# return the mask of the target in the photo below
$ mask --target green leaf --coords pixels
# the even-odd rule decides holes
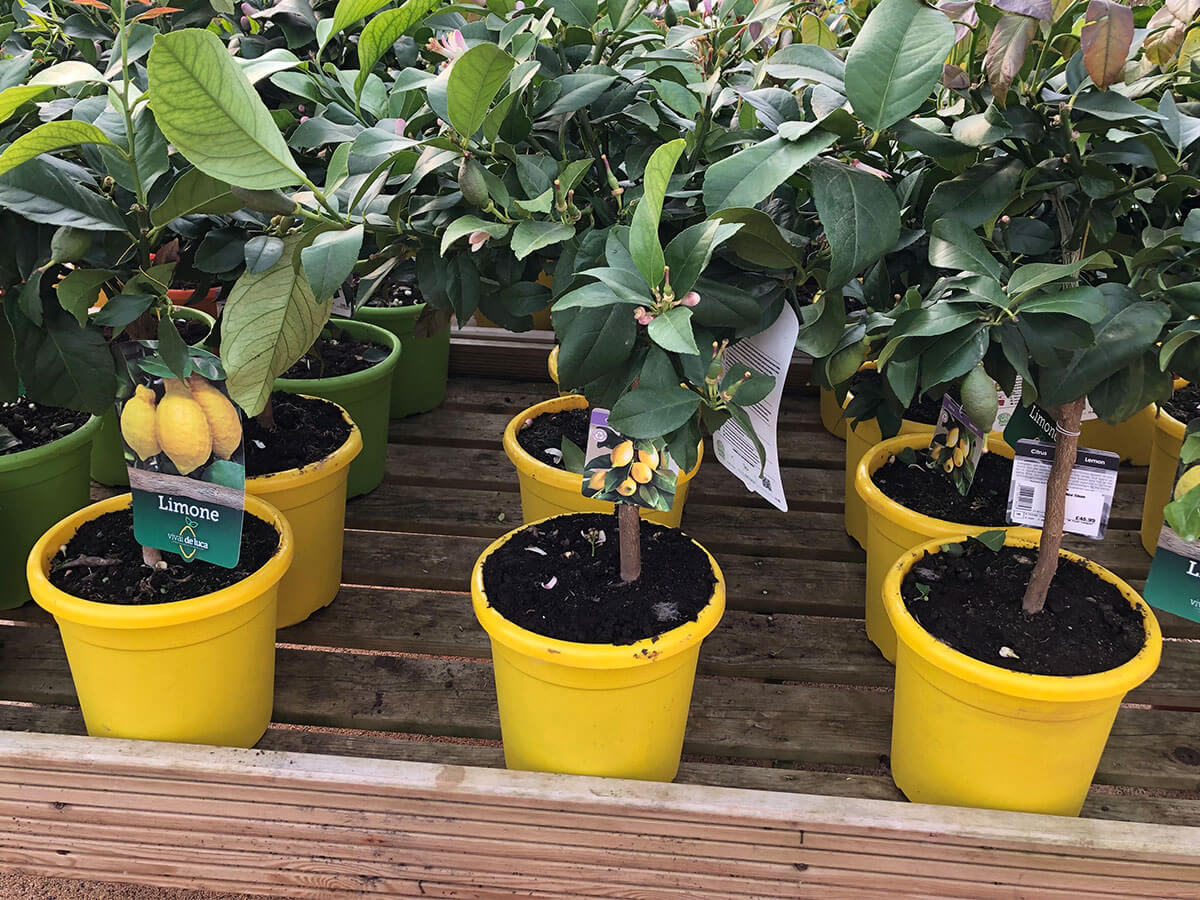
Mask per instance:
[[[125,221],[111,201],[87,190],[56,168],[36,158],[0,176],[0,205],[31,221],[44,224],[63,225],[102,231],[126,231]]]
[[[772,77],[781,80],[799,80],[826,85],[841,94],[845,94],[845,64],[828,49],[806,43],[793,44],[776,51],[765,62],[765,72]]]
[[[801,326],[796,345],[801,350],[817,358],[825,357],[833,351],[844,333],[845,317],[845,305],[840,289],[829,292],[821,292],[812,303],[801,308]]]
[[[167,196],[160,205],[151,210],[150,217],[153,226],[161,227],[180,217],[197,214],[224,215],[239,211],[243,204],[233,193],[230,185],[212,177],[193,167],[184,172],[172,186]]]
[[[739,224],[726,224],[719,220],[709,220],[688,228],[678,234],[664,249],[665,264],[670,267],[672,289],[678,298],[691,290],[708,265],[714,250],[738,232],[743,227]]]
[[[76,60],[71,60],[54,65],[42,70],[29,80],[29,85],[61,87],[86,82],[104,82],[105,78],[97,69],[88,63]]]
[[[998,552],[1004,545],[1007,537],[1007,532],[1003,530],[998,529],[980,532],[969,539],[979,542],[994,552]]]
[[[1102,252],[1093,254],[1082,260],[1066,264],[1032,263],[1020,267],[1013,272],[1008,284],[1008,291],[1011,297],[1018,297],[1030,291],[1050,283],[1072,278],[1085,268],[1111,266],[1111,259]]]
[[[176,377],[183,378],[190,374],[190,353],[187,345],[179,334],[177,327],[170,316],[162,316],[158,322],[158,342],[157,351],[158,355]]]
[[[1004,274],[1003,269],[971,227],[956,219],[938,219],[930,230],[929,261],[931,265],[952,270],[987,275],[997,281],[1003,280]]]
[[[691,326],[692,310],[686,307],[676,306],[652,320],[647,329],[650,338],[660,347],[669,352],[694,355],[699,353]]]
[[[450,224],[443,235],[440,246],[440,255],[444,256],[448,248],[461,237],[469,235],[477,231],[483,231],[492,238],[501,238],[507,235],[510,226],[501,223],[485,221],[474,215],[464,215]]]
[[[335,34],[343,32],[350,26],[377,11],[388,4],[391,0],[339,0],[334,12],[332,24],[328,32],[320,42],[318,49],[318,57],[330,38]]]
[[[1158,120],[1162,118],[1157,111],[1145,107],[1113,91],[1096,92],[1083,92],[1077,96],[1074,103],[1075,108],[1106,121],[1118,121],[1132,119],[1145,119]]]
[[[876,176],[832,161],[817,159],[812,162],[813,198],[831,250],[832,259],[826,287],[839,287],[864,270],[890,250],[899,238],[900,230],[899,207],[894,193],[888,185]]]
[[[557,17],[564,23],[590,29],[596,21],[598,14],[598,5],[597,0],[550,0],[547,4],[554,12]]]
[[[727,208],[756,206],[797,171],[834,143],[836,136],[825,131],[814,131],[794,141],[788,141],[777,135],[740,151],[708,167],[703,183],[703,197],[706,210],[711,214]]]
[[[1055,293],[1041,294],[1020,302],[1015,310],[1020,314],[1039,313],[1062,313],[1095,324],[1107,317],[1110,311],[1104,296],[1096,287],[1081,285]]]
[[[1001,157],[973,167],[953,179],[938,184],[934,189],[926,206],[924,220],[928,226],[942,218],[956,218],[973,227],[978,227],[998,215],[1016,195],[1017,185],[1024,168],[1019,160]]]
[[[68,272],[57,285],[56,289],[60,305],[68,312],[72,314],[81,326],[86,324],[89,310],[98,301],[100,287],[115,274],[112,270],[75,268]]]
[[[6,121],[25,103],[45,93],[50,89],[48,85],[29,84],[13,86],[0,92],[0,122]]]
[[[306,181],[268,110],[220,40],[211,32],[189,28],[157,36],[148,61],[149,92],[155,117],[164,135],[193,165],[214,178],[236,186],[258,190],[287,187]]]
[[[351,274],[363,242],[364,227],[360,224],[344,230],[326,231],[317,236],[312,243],[301,251],[302,266],[318,303],[329,300]]]
[[[331,301],[318,303],[301,266],[300,251],[306,236],[294,234],[285,239],[285,255],[273,266],[263,273],[242,275],[232,288],[222,315],[221,356],[228,374],[227,388],[231,397],[249,415],[257,415],[265,407],[275,380],[302,356],[318,337],[330,314]]]
[[[701,302],[692,309],[694,323],[709,328],[729,328],[740,330],[753,326],[762,318],[764,302],[760,302],[755,296],[739,288],[716,279],[701,277],[693,287],[701,296]]]
[[[41,325],[35,325],[13,304],[6,304],[5,308],[13,331],[14,355],[26,397],[40,403],[102,414],[110,409],[116,393],[115,362],[100,329],[80,325],[71,315],[56,305],[47,305]]]
[[[1159,368],[1156,354],[1153,350],[1147,352],[1124,368],[1100,382],[1088,391],[1088,401],[1101,419],[1110,424],[1124,422],[1151,404],[1165,402],[1171,396],[1172,376]]]
[[[584,450],[579,447],[568,438],[564,436],[561,443],[562,456],[561,461],[562,468],[566,471],[578,474],[584,474],[585,466]]]
[[[470,138],[479,129],[494,98],[506,81],[508,74],[515,64],[515,59],[494,44],[482,43],[471,48],[455,61],[447,81],[447,111],[451,125],[459,135]]]
[[[680,386],[663,389],[636,389],[626,394],[613,406],[609,418],[609,424],[620,433],[630,438],[641,439],[660,438],[684,426],[695,415],[700,399],[699,395]]]
[[[617,77],[615,73],[602,67],[595,67],[601,71],[590,72],[585,70],[580,72],[561,76],[554,80],[561,90],[557,98],[551,106],[543,115],[548,117],[573,113],[591,104],[609,89]]]
[[[642,275],[653,288],[663,283],[664,254],[657,234],[662,208],[670,178],[686,143],[682,138],[659,146],[650,157],[645,167],[643,196],[638,202],[632,218],[629,239],[629,250],[635,264]]]
[[[39,155],[63,148],[85,144],[116,145],[96,126],[82,121],[64,120],[44,123],[17,138],[0,155],[0,175]]]
[[[136,293],[132,294],[122,293],[111,298],[92,318],[93,323],[102,327],[111,327],[115,329],[122,329],[127,325],[135,320],[153,304],[157,298],[153,294],[143,293]]]
[[[258,235],[246,241],[244,248],[245,270],[253,275],[265,271],[275,264],[283,254],[284,248],[283,240],[273,235]]]
[[[572,311],[571,326],[558,333],[561,339],[559,359],[560,383],[576,386],[586,385],[601,378],[616,369],[628,358],[633,349],[637,334],[637,326],[628,308],[623,303],[602,309],[581,309]]]
[[[250,83],[254,84],[279,72],[285,71],[299,66],[302,62],[295,54],[283,48],[274,48],[252,59],[235,56],[235,60],[242,69]]]
[[[1180,539],[1189,543],[1200,539],[1200,487],[1194,487],[1183,496],[1168,503],[1164,508],[1164,516],[1167,523]]]
[[[973,322],[940,337],[926,349],[921,358],[921,381],[926,387],[953,380],[970,372],[982,359],[988,344],[988,330],[981,322]]]
[[[741,229],[727,241],[728,249],[745,261],[764,268],[787,269],[799,267],[800,260],[797,248],[787,241],[774,221],[765,213],[760,210],[749,208],[726,208],[715,214],[714,218],[723,222],[742,225]]]
[[[989,105],[984,112],[966,117],[954,123],[952,130],[953,139],[966,147],[975,148],[986,146],[998,142],[1011,134],[1013,129],[997,105]]]
[[[904,312],[898,317],[891,333],[907,338],[936,336],[948,333],[979,319],[979,311],[970,305],[954,303],[939,302],[926,307]]]
[[[372,69],[397,40],[419,23],[439,4],[439,0],[409,0],[397,9],[384,11],[375,16],[367,23],[359,37],[358,46],[359,71],[354,84],[356,98],[361,96],[362,89]]]
[[[621,296],[614,292],[606,283],[590,283],[565,294],[556,301],[553,308],[555,312],[578,308],[597,308],[606,307],[616,304],[631,306],[650,302],[649,296],[642,298],[634,296]]]
[[[942,75],[943,65],[954,44],[954,26],[945,14],[916,0],[883,0],[868,16],[851,49],[846,62],[846,94],[858,116],[875,132],[886,128],[913,112],[927,99]]]
[[[531,253],[546,246],[568,240],[576,235],[574,227],[566,224],[537,220],[525,220],[518,223],[513,232],[510,244],[513,254],[517,260],[523,259]]]

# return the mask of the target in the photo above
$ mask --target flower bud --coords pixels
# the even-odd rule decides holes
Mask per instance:
[[[680,300],[681,304],[688,307],[695,307],[700,301],[700,295],[695,291],[688,291]]]

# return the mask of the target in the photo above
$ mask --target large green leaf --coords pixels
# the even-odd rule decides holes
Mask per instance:
[[[590,71],[586,69],[579,72],[561,76],[554,81],[561,88],[557,98],[543,115],[548,117],[572,113],[592,103],[609,89],[617,77],[616,73],[603,67],[596,67]]]
[[[708,265],[714,250],[738,232],[742,226],[737,223],[725,223],[718,219],[712,219],[687,228],[670,241],[664,252],[665,264],[670,267],[672,289],[678,298],[691,290]]]
[[[1047,284],[1074,277],[1082,270],[1089,267],[1100,267],[1107,263],[1111,266],[1111,261],[1105,253],[1096,253],[1076,262],[1060,264],[1046,263],[1031,263],[1017,268],[1013,273],[1008,284],[1008,290],[1011,296],[1016,297]]]
[[[363,242],[364,228],[360,223],[348,229],[328,231],[317,236],[312,243],[301,251],[302,265],[318,303],[330,299],[350,275]]]
[[[609,417],[609,424],[623,435],[637,439],[649,439],[663,437],[684,426],[695,413],[699,404],[699,394],[682,387],[676,386],[667,388],[638,388],[624,395],[613,407]]]
[[[224,215],[236,212],[242,208],[242,201],[234,195],[229,184],[214,178],[194,167],[184,172],[172,186],[167,196],[160,205],[151,210],[150,216],[153,226],[163,226],[179,217],[196,214]]]
[[[781,184],[833,143],[837,136],[824,131],[813,131],[792,142],[775,136],[738,152],[709,166],[704,178],[703,187],[704,204],[710,215],[725,208],[756,206]]]
[[[1106,378],[1088,391],[1088,402],[1101,419],[1111,424],[1116,424],[1129,419],[1152,403],[1165,401],[1171,395],[1172,376],[1158,367],[1156,353],[1150,351],[1137,358],[1121,370]]]
[[[210,32],[197,29],[184,29],[158,36],[148,59],[149,94],[158,125],[171,143],[198,168],[210,176],[239,187],[263,190],[297,185],[306,180],[268,110],[220,40]]]
[[[574,227],[566,224],[540,220],[526,220],[518,223],[511,237],[510,246],[516,259],[521,260],[536,250],[553,244],[568,240],[575,235]]]
[[[398,39],[420,22],[439,4],[439,0],[409,0],[399,8],[382,12],[375,16],[367,23],[359,37],[358,48],[359,72],[354,84],[356,97],[360,95],[367,78],[375,65]]]
[[[111,270],[99,269],[73,268],[55,286],[61,307],[73,315],[81,326],[87,324],[88,310],[97,302],[100,288],[104,282],[113,277],[115,273]]]
[[[846,93],[854,110],[870,129],[878,131],[888,127],[916,110],[928,97],[942,75],[944,63],[954,44],[954,26],[945,14],[916,0],[883,0],[868,16],[848,55],[845,74]]]
[[[48,85],[18,85],[6,89],[0,93],[0,122],[4,121],[11,117],[22,105],[46,92],[50,89]]]
[[[8,303],[6,310],[13,331],[15,359],[26,397],[41,403],[101,414],[110,409],[116,393],[115,367],[112,355],[99,328],[83,326],[57,304],[46,304],[41,325],[34,325],[14,304]]]
[[[814,201],[831,250],[832,258],[826,287],[839,287],[864,270],[891,249],[899,238],[900,226],[899,206],[893,191],[884,181],[872,174],[832,161],[817,158],[811,164]]]
[[[318,55],[333,35],[340,33],[348,27],[365,18],[388,4],[391,0],[339,0],[334,12],[332,25],[320,43]]]
[[[231,289],[222,317],[221,356],[228,376],[227,387],[230,395],[248,415],[257,415],[265,407],[275,380],[302,356],[318,337],[330,315],[331,301],[318,303],[302,268],[300,254],[306,235],[295,234],[285,238],[285,253],[274,266],[259,274],[243,274]]]
[[[988,331],[982,323],[976,322],[963,326],[936,339],[924,352],[921,358],[921,381],[927,387],[953,380],[970,372],[982,359],[988,345]]]
[[[597,0],[549,0],[547,5],[554,10],[555,15],[562,21],[568,24],[590,29],[595,22],[598,14],[598,5]]]
[[[765,70],[771,77],[782,80],[802,80],[813,83],[824,84],[840,93],[844,93],[845,63],[829,50],[815,45],[794,43],[775,52],[768,59],[765,65]]]
[[[775,222],[765,213],[756,208],[725,208],[715,215],[716,219],[730,224],[737,223],[742,225],[741,229],[727,241],[728,249],[744,260],[762,268],[788,269],[801,265],[798,249],[786,239]]]
[[[114,146],[111,140],[96,126],[82,121],[65,120],[44,123],[17,138],[0,155],[0,175],[39,155],[63,148],[85,144],[95,144]]]
[[[507,235],[510,225],[493,221],[487,221],[473,215],[464,215],[454,221],[447,227],[440,244],[440,255],[444,256],[449,247],[461,238],[481,230],[491,238],[501,238]]]
[[[642,275],[652,287],[659,287],[663,281],[664,254],[658,235],[658,229],[662,208],[670,178],[686,142],[681,138],[659,146],[650,157],[645,167],[643,196],[638,202],[632,219],[629,238],[629,250],[635,264]]]
[[[627,306],[617,304],[605,308],[570,310],[570,327],[560,332],[559,372],[561,383],[578,386],[588,384],[610,373],[628,358],[636,340],[637,325]]]
[[[647,329],[649,336],[659,347],[669,352],[691,355],[699,354],[691,324],[692,310],[679,305],[652,320]]]
[[[492,43],[482,43],[471,48],[454,62],[447,81],[447,113],[452,127],[463,137],[472,137],[482,124],[492,101],[506,81],[509,73],[515,64],[514,58]]]
[[[992,256],[974,230],[959,220],[946,218],[936,221],[931,229],[929,248],[929,261],[931,265],[952,270],[987,275],[998,281],[1003,279],[1003,270],[999,262]]]
[[[973,227],[982,225],[1000,213],[1015,196],[1024,165],[1018,160],[1000,157],[970,168],[962,174],[935,187],[926,206],[924,220],[928,226],[942,218],[956,218]]]
[[[0,177],[0,205],[31,221],[45,224],[62,225],[101,231],[125,231],[126,224],[116,207],[111,201],[96,194],[79,185],[56,168],[41,160],[33,159]]]

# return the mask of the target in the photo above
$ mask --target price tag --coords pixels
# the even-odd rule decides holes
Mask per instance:
[[[928,449],[929,456],[928,465],[949,480],[964,497],[968,494],[986,443],[986,436],[948,393],[943,398],[934,435]]]
[[[667,452],[663,439],[629,439],[608,425],[609,410],[595,408],[591,414],[581,493],[586,497],[602,501],[639,506],[666,512],[672,508],[675,498],[678,468]]]
[[[741,366],[775,378],[775,385],[767,397],[745,410],[762,445],[765,457],[761,460],[753,438],[732,418],[715,431],[713,444],[716,457],[723,466],[742,481],[748,490],[760,494],[778,509],[787,512],[788,508],[782,485],[778,455],[777,420],[785,382],[799,332],[799,320],[789,304],[785,303],[779,317],[771,327],[757,335],[741,340],[727,351],[726,360],[730,368]]]
[[[1077,448],[1075,464],[1071,472],[1066,495],[1064,526],[1066,532],[1096,539],[1104,538],[1117,481],[1120,458],[1116,453],[1085,448]],[[1012,524],[1041,528],[1044,520],[1047,484],[1056,449],[1055,444],[1022,438],[1014,447],[1015,454],[1007,506],[1007,520]]]
[[[1200,621],[1200,542],[1186,542],[1168,524],[1164,522],[1158,540],[1154,557],[1143,593],[1146,600],[1154,608],[1181,616],[1193,621]],[[1184,472],[1190,467],[1181,462],[1177,472],[1176,485]],[[1177,487],[1172,490],[1172,497],[1176,495]]]

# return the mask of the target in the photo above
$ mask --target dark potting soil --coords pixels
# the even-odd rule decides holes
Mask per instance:
[[[936,399],[923,395],[910,404],[903,417],[905,420],[928,425],[935,425],[941,408],[942,400],[940,396]],[[882,390],[881,377],[875,370],[861,370],[850,379],[849,386],[850,393],[860,393],[868,389],[874,394],[879,394]],[[951,392],[951,397],[957,400],[956,392]]]
[[[1012,471],[1012,461],[992,451],[981,456],[969,494],[963,497],[952,483],[938,472],[926,468],[927,451],[917,450],[915,463],[909,464],[896,457],[876,470],[872,479],[886,496],[913,511],[942,520],[969,525],[1004,525],[1007,513],[1007,501]]]
[[[366,306],[374,308],[392,308],[413,306],[425,302],[415,283],[407,282],[400,280],[393,280],[381,285],[367,301]]]
[[[621,580],[617,516],[604,514],[573,514],[524,529],[488,558],[483,567],[484,586],[490,606],[511,622],[543,636],[582,643],[628,644],[658,635],[695,619],[710,600],[715,580],[706,556],[683,532],[643,522],[640,527],[642,574],[637,581],[627,584]]]
[[[211,329],[206,322],[188,319],[175,319],[174,323],[183,341],[189,346],[193,346],[203,341],[210,333]]]
[[[89,413],[38,404],[22,398],[11,402],[0,402],[0,456],[17,453],[46,445],[76,430],[88,421]]]
[[[134,537],[132,509],[125,509],[105,514],[84,524],[51,562],[50,581],[58,588],[74,596],[93,601],[121,605],[144,605],[168,603],[193,598],[231,586],[259,570],[273,555],[278,547],[278,535],[270,524],[249,514],[244,517],[241,555],[237,566],[233,570],[202,561],[187,562],[175,553],[163,552],[166,568],[151,569],[142,562],[142,547]]]
[[[910,570],[901,587],[906,608],[929,634],[972,658],[1010,670],[1034,674],[1069,676],[1090,674],[1115,668],[1133,658],[1145,644],[1144,616],[1113,586],[1074,561],[1061,560],[1042,613],[1029,615],[1022,610],[1022,598],[1036,559],[1036,551],[1005,547],[996,553],[976,541],[967,541],[960,557],[943,552],[926,556]]]
[[[284,373],[283,377],[295,379],[312,379],[329,378],[364,371],[382,362],[389,354],[389,348],[370,342],[357,340],[348,336],[331,337],[321,336],[305,355]]]
[[[588,407],[541,414],[528,421],[517,433],[517,440],[521,447],[535,459],[556,468],[563,468],[561,454],[562,441],[565,436],[582,451],[586,450],[591,412]],[[552,449],[555,453],[546,453]]]
[[[246,420],[244,427],[246,476],[250,477],[280,472],[318,462],[343,445],[351,432],[351,427],[337,405],[320,399],[294,395],[276,391],[271,399],[275,428],[267,429],[255,418]]]
[[[1163,404],[1163,409],[1177,420],[1185,424],[1200,415],[1200,383],[1190,383],[1181,389],[1174,391],[1170,399]]]

